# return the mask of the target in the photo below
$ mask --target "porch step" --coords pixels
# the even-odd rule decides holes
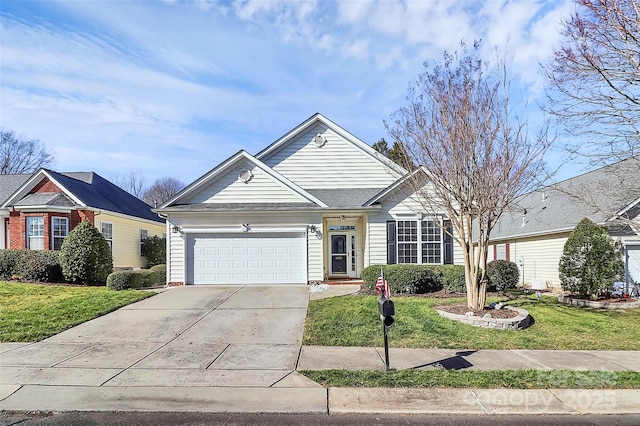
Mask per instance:
[[[330,279],[328,280],[320,281],[320,284],[337,285],[364,285],[364,281],[359,279]],[[313,284],[316,282],[312,282],[309,284]]]

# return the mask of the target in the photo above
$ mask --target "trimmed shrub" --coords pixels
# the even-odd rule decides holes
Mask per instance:
[[[71,231],[64,240],[60,253],[60,262],[65,279],[71,282],[89,284],[104,284],[108,276],[113,270],[113,261],[110,247],[100,232],[95,228],[91,222],[85,220]]]
[[[442,288],[442,277],[438,265],[395,264],[384,266],[384,273],[390,287],[391,293],[400,294],[420,294],[437,291]],[[362,277],[368,287],[373,290],[375,286],[377,279],[380,275],[380,265],[373,265],[363,270]]]
[[[443,285],[446,290],[450,292],[466,293],[466,286],[465,269],[464,265],[442,265],[440,268],[442,275]]]
[[[14,274],[20,277],[21,281],[34,282],[44,282],[48,283],[55,282],[61,282],[63,278],[61,266],[59,260],[59,251],[39,250],[24,250],[15,266]]]
[[[106,282],[107,287],[112,290],[135,289],[151,287],[154,287],[158,285],[158,272],[162,270],[162,268],[158,268],[154,270],[142,269],[133,271],[129,270],[121,271],[115,271],[108,275]],[[165,265],[156,265],[160,267]]]
[[[0,252],[0,280],[10,280],[16,273],[16,266],[26,250],[24,249],[2,249]]]
[[[165,264],[166,260],[166,239],[156,236],[152,236],[145,239],[142,244],[142,255],[146,258],[147,262],[146,268],[150,268],[160,264]]]
[[[489,286],[496,289],[498,291],[503,291],[507,289],[512,289],[516,288],[519,282],[520,275],[518,266],[512,262],[504,260],[495,260],[487,263],[487,277],[489,281]]]
[[[156,273],[156,280],[155,285],[158,286],[162,286],[166,285],[167,281],[167,271],[166,264],[160,264],[154,266],[150,268],[150,270]]]
[[[112,290],[120,290],[132,288],[131,284],[134,271],[126,270],[122,271],[115,271],[108,275],[106,282],[107,287]]]
[[[156,278],[157,276],[155,272],[148,269],[142,269],[133,271],[132,278],[132,288],[139,288],[154,287],[156,284]]]
[[[600,295],[610,290],[615,281],[620,281],[624,273],[624,265],[621,252],[615,246],[613,240],[605,228],[597,225],[585,217],[571,233],[565,244],[559,264],[559,270],[562,289],[584,296]]]

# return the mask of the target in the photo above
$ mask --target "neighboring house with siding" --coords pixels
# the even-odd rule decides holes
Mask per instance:
[[[9,248],[59,250],[67,234],[83,220],[89,220],[100,230],[112,249],[115,269],[144,267],[146,262],[141,253],[141,241],[149,235],[163,236],[166,230],[164,221],[155,214],[147,204],[93,172],[61,173],[46,169],[41,169],[33,174],[9,175],[0,175],[0,248]]]
[[[461,262],[461,251],[441,229],[448,219],[443,215],[426,217],[402,179],[408,172],[371,148],[372,147],[320,114],[315,114],[254,156],[241,150],[189,185],[155,211],[167,220],[168,240],[168,272],[170,284],[304,284],[317,281],[360,278],[363,269],[369,265],[395,263],[419,263],[440,264]]]
[[[518,198],[511,209],[503,214],[492,232],[489,259],[505,259],[518,263],[525,283],[530,283],[534,280],[544,281],[548,286],[560,287],[558,266],[565,242],[576,225],[585,217],[600,225],[607,227],[611,236],[623,252],[625,263],[625,282],[640,281],[640,158],[630,158],[535,191]]]

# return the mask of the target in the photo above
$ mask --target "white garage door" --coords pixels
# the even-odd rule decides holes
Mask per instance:
[[[626,278],[628,284],[632,284],[635,282],[640,282],[640,245],[635,246],[627,246],[626,257]]]
[[[187,284],[307,284],[306,234],[302,233],[276,234],[233,234],[193,235],[188,237],[187,263],[188,267]]]

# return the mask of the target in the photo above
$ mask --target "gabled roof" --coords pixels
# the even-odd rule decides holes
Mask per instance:
[[[0,175],[0,208],[8,198],[21,186],[31,177],[31,174],[10,174],[6,175]]]
[[[244,150],[241,150],[196,180],[158,208],[157,212],[170,207],[175,207],[179,205],[189,204],[180,201],[185,199],[190,195],[194,194],[210,185],[234,167],[244,161],[249,162],[269,176],[283,187],[299,197],[311,206],[327,207],[327,205],[317,198],[268,166],[261,161]],[[292,203],[296,205],[301,203]]]
[[[640,158],[631,158],[542,188],[522,196],[516,200],[513,207],[502,215],[491,234],[491,240],[538,235],[570,231],[585,217],[596,223],[603,225],[616,219],[620,215],[629,210],[640,201]]]
[[[299,135],[303,133],[318,123],[322,124],[329,128],[348,142],[374,159],[395,172],[400,176],[408,172],[399,165],[373,149],[372,147],[343,128],[319,113],[315,113],[309,118],[264,149],[257,154],[256,158],[262,160],[269,155],[285,146]]]
[[[76,206],[103,210],[158,222],[164,221],[152,212],[150,206],[134,196],[93,172],[61,173],[46,169],[41,169],[32,175],[28,175],[24,182],[3,203],[1,207],[35,205],[42,205],[43,201],[48,205],[58,201]],[[59,188],[63,191],[67,201],[61,200],[47,194],[28,194],[36,185],[45,178],[49,179]]]
[[[391,193],[401,186],[415,175],[421,171],[425,171],[423,167],[419,167],[412,171],[407,173],[386,188],[383,189],[376,194],[365,202],[364,201],[363,206],[367,207],[379,202],[382,198]]]

